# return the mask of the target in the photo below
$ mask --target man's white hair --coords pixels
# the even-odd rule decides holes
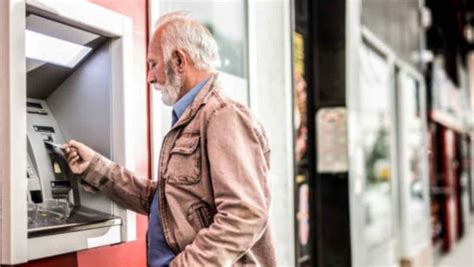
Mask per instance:
[[[163,28],[161,35],[161,47],[163,52],[163,56],[165,64],[170,60],[173,52],[177,49],[182,49],[187,52],[197,69],[204,70],[213,70],[220,66],[220,61],[217,44],[211,34],[206,27],[196,20],[190,18],[188,14],[183,12],[174,12],[162,16],[155,25],[156,30]]]

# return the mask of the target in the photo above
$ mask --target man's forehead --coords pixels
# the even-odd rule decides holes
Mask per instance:
[[[157,57],[160,50],[159,40],[160,40],[159,38],[161,34],[162,28],[158,28],[153,34],[148,45],[148,57],[152,57],[156,58]]]
[[[162,26],[158,27],[160,28],[155,29],[155,30],[151,37],[150,42],[151,43],[159,43],[160,38],[164,29],[164,27]]]
[[[157,58],[159,54],[160,50],[159,48],[160,48],[158,44],[151,42],[150,42],[148,46],[147,56],[148,60],[157,60]]]

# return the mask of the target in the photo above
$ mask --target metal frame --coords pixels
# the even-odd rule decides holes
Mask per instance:
[[[170,127],[165,127],[163,123],[165,121],[171,122],[171,111],[169,108],[165,108],[158,97],[157,92],[149,85],[146,86],[150,92],[149,96],[150,116],[150,134],[151,156],[152,172],[151,170],[152,180],[157,181],[158,175],[159,153],[163,138]],[[148,0],[148,34],[151,40],[155,27],[154,23],[158,20],[160,12],[159,4],[159,0]],[[156,137],[160,136],[160,138]]]
[[[363,266],[364,262],[364,256],[365,250],[360,246],[352,246],[364,238],[358,227],[363,224],[363,210],[361,204],[361,196],[365,180],[363,174],[359,168],[355,166],[355,162],[360,164],[359,160],[362,156],[358,150],[354,141],[360,139],[359,134],[352,125],[357,125],[357,114],[354,110],[352,100],[358,98],[356,94],[359,84],[359,74],[357,70],[359,69],[359,47],[361,40],[361,24],[360,20],[361,10],[361,0],[346,1],[346,45],[346,106],[348,110],[348,158],[353,160],[349,160],[349,197],[350,215],[351,221],[350,226],[351,238],[351,260],[352,266]]]
[[[429,177],[428,156],[425,156],[421,162],[423,179],[423,195],[426,206],[424,208],[425,213],[424,217],[426,220],[426,240],[418,247],[413,247],[411,243],[405,240],[410,234],[408,227],[410,226],[405,220],[409,219],[406,213],[400,216],[401,230],[401,241],[402,245],[401,254],[401,258],[409,260],[417,256],[423,248],[430,245],[431,241],[429,217],[431,217],[430,213],[429,198],[430,200],[429,187]],[[400,80],[400,75],[404,74],[412,79],[417,83],[420,108],[420,118],[422,125],[421,132],[422,130],[422,146],[424,151],[428,151],[428,137],[426,103],[424,80],[421,75],[410,67],[403,63],[400,64],[396,63],[399,70],[396,78]],[[398,148],[400,152],[399,158],[402,159],[406,154],[401,142],[401,133],[402,129],[399,127],[397,134],[398,134]],[[399,201],[401,208],[400,212],[403,213],[405,208],[409,205],[407,197],[401,193]],[[401,169],[400,172],[401,182],[399,186],[399,192],[403,192],[405,187],[404,185],[407,181],[404,176],[403,169]],[[401,100],[402,92],[399,91],[401,87],[397,88],[397,100]],[[403,111],[397,109],[397,114],[402,114]],[[400,126],[400,118],[399,116],[397,123]],[[404,166],[400,159],[399,166]]]
[[[133,34],[132,23],[129,18],[87,2],[71,2],[32,0],[1,1],[1,19],[0,36],[7,41],[0,48],[3,64],[9,67],[0,70],[2,85],[0,92],[0,121],[1,127],[8,131],[0,133],[0,145],[8,149],[0,157],[1,215],[1,227],[0,244],[2,264],[17,264],[33,259],[56,255],[99,246],[136,239],[136,217],[135,213],[112,204],[115,215],[122,217],[122,225],[108,226],[60,235],[54,235],[37,238],[27,239],[27,205],[25,196],[27,190],[26,179],[21,179],[25,175],[27,158],[26,138],[18,138],[26,135],[26,73],[24,43],[25,15],[27,10],[69,25],[112,38],[110,50],[113,55],[112,74],[111,80],[112,84],[112,156],[113,160],[128,168],[133,169],[133,157],[128,153],[132,147],[132,129],[126,126],[133,117],[131,105],[127,100],[132,92],[131,88],[132,82],[131,71],[133,45],[132,40]]]

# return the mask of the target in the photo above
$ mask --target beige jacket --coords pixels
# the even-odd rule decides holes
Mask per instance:
[[[140,179],[124,168],[97,154],[81,181],[82,184],[90,189],[103,192],[120,205],[140,213],[148,215],[154,190],[159,190],[159,211],[165,238],[169,246],[177,255],[170,266],[209,266],[250,265],[275,266],[275,257],[273,243],[268,222],[270,199],[268,182],[270,151],[267,138],[261,125],[251,114],[247,108],[221,95],[217,75],[214,74],[181,117],[164,138],[159,161],[159,177],[158,182],[147,179]]]

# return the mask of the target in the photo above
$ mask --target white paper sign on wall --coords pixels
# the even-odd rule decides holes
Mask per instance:
[[[347,130],[347,115],[346,108],[342,107],[332,107],[330,108],[323,108],[319,109],[316,116],[317,128],[317,171],[320,173],[333,173],[348,172],[348,153]]]

